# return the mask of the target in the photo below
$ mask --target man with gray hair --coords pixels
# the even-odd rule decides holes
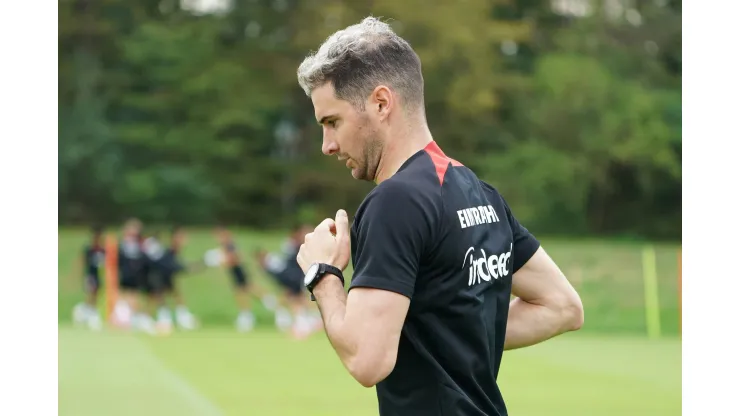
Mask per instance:
[[[296,258],[305,273],[304,284],[317,302],[329,340],[349,373],[365,387],[377,386],[380,415],[507,415],[506,407],[496,380],[504,350],[532,345],[568,331],[580,329],[584,314],[579,296],[536,239],[514,216],[497,189],[480,180],[471,170],[445,155],[433,139],[426,122],[421,64],[415,51],[385,23],[371,17],[330,36],[315,54],[308,55],[298,69],[298,82],[313,102],[316,118],[323,130],[322,152],[345,162],[354,178],[377,183],[358,209],[350,231],[347,213],[340,209],[334,219],[325,219],[305,239]],[[352,257],[354,273],[348,294],[344,289],[343,271]]]

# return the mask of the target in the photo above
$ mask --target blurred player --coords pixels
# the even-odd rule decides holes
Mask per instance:
[[[97,303],[100,284],[99,270],[104,260],[105,253],[102,238],[102,228],[98,227],[93,227],[90,242],[84,248],[82,255],[76,264],[75,274],[80,274],[84,270],[83,284],[85,295],[85,300],[74,307],[73,312],[73,321],[77,324],[86,324],[92,329],[101,329],[102,323],[97,307]]]
[[[275,324],[281,330],[288,330],[293,324],[293,316],[298,316],[302,309],[298,300],[303,288],[294,284],[292,278],[291,271],[288,267],[286,258],[282,255],[278,253],[271,253],[264,249],[259,249],[254,252],[255,259],[262,269],[272,278],[277,282],[283,292],[278,299],[277,306],[275,313]]]
[[[216,236],[219,242],[224,255],[224,263],[231,275],[233,283],[237,305],[239,309],[239,313],[236,322],[236,326],[239,331],[244,332],[252,330],[255,323],[255,318],[252,311],[251,296],[256,295],[254,285],[250,284],[249,280],[230,231],[220,226],[216,228]]]
[[[296,258],[297,254],[306,234],[313,228],[301,225],[294,229],[288,239],[283,245],[281,253],[271,253],[264,249],[258,249],[255,253],[257,262],[280,286],[283,291],[280,303],[288,307],[290,312],[283,307],[278,308],[275,312],[276,326],[283,331],[292,327],[292,334],[298,338],[303,338],[319,327],[321,322],[318,316],[314,316],[310,313],[311,309],[309,299],[303,283],[304,274],[299,265]]]
[[[162,261],[165,256],[166,250],[160,240],[159,232],[155,230],[142,239],[142,251],[144,255],[145,261],[142,272],[142,278],[139,283],[139,291],[146,301],[146,307],[139,308],[138,319],[142,321],[154,322],[152,316],[155,314],[160,302],[160,294],[164,278],[162,268]]]
[[[151,333],[155,332],[152,319],[146,319],[146,315],[140,313],[139,292],[147,283],[147,260],[142,249],[142,223],[137,219],[130,219],[124,224],[122,237],[119,243],[118,252],[119,280],[119,298],[113,310],[113,321],[116,326],[127,328],[131,327]]]
[[[180,329],[189,330],[195,329],[197,325],[197,320],[187,307],[180,291],[179,291],[176,278],[180,274],[187,271],[195,271],[203,265],[199,262],[186,265],[180,260],[179,256],[186,240],[185,230],[176,226],[171,233],[170,247],[166,249],[156,266],[157,272],[157,279],[155,285],[155,297],[157,305],[157,326],[167,331],[172,325],[172,314],[167,305],[167,298],[171,296],[175,305],[175,321]]]

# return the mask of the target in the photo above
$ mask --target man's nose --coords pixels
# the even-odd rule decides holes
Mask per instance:
[[[330,138],[325,134],[324,135],[322,145],[322,153],[326,155],[332,155],[338,152],[338,146],[336,142]]]

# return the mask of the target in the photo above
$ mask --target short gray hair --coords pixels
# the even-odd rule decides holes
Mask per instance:
[[[397,35],[388,24],[373,17],[367,17],[361,22],[334,33],[321,45],[318,51],[307,56],[297,70],[298,82],[308,97],[314,89],[322,86],[328,82],[334,86],[336,98],[351,102],[357,109],[363,109],[365,100],[378,85],[385,84],[400,94],[406,110],[423,108],[423,82],[420,59],[406,40]]]

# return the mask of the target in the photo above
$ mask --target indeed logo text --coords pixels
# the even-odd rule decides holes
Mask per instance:
[[[514,244],[510,244],[510,250],[504,253],[488,256],[483,249],[476,251],[473,246],[467,250],[463,262],[462,269],[468,268],[468,286],[481,283],[481,279],[486,282],[509,275],[510,271],[510,267],[511,251]],[[478,253],[481,255],[477,258]]]

